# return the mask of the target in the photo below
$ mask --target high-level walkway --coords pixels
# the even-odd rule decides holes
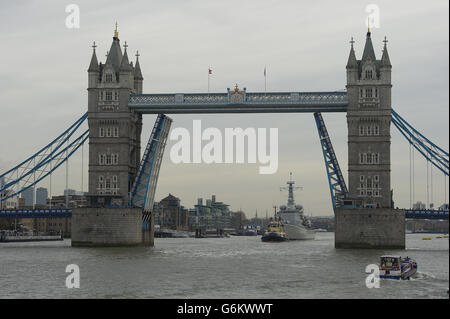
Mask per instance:
[[[319,92],[261,92],[255,93],[247,92],[245,87],[241,92],[237,87],[233,90],[228,89],[228,93],[192,93],[186,94],[182,93],[168,94],[137,94],[131,95],[128,104],[130,109],[143,114],[172,114],[177,113],[181,114],[220,113],[278,113],[301,112],[346,112],[348,104],[347,91]]]

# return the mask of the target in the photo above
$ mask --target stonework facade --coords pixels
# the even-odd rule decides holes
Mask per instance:
[[[341,248],[364,249],[368,248],[379,249],[405,249],[405,212],[401,210],[387,208],[381,209],[335,209],[335,248]]]
[[[390,133],[391,117],[391,67],[385,39],[383,52],[381,60],[377,60],[373,48],[370,30],[367,34],[362,60],[357,60],[353,46],[353,40],[347,66],[347,91],[349,104],[347,113],[348,135],[348,180],[349,198],[356,206],[367,207],[377,207],[390,208],[392,204],[390,172],[391,171],[390,152],[391,137]]]
[[[140,164],[142,119],[142,115],[129,110],[128,101],[131,94],[142,93],[143,80],[137,53],[135,66],[129,62],[126,41],[123,54],[121,48],[117,30],[116,30],[105,64],[98,63],[95,50],[95,43],[92,57],[88,72],[88,93],[89,155],[89,187],[88,194],[90,206],[124,205],[128,204],[128,196]]]

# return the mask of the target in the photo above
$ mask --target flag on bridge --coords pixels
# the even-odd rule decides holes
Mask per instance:
[[[208,94],[210,91],[210,75],[212,74],[212,70],[210,66],[208,68]]]
[[[267,85],[266,70],[266,65],[264,68],[264,87],[265,85],[264,90],[265,93],[267,89]]]

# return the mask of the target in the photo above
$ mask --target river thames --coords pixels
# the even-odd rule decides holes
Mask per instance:
[[[316,240],[275,243],[262,243],[260,237],[202,238],[156,238],[154,248],[71,248],[69,240],[56,242],[0,243],[0,298],[259,298],[448,298],[449,278],[449,239],[437,238],[438,234],[408,234],[406,238],[406,250],[338,250],[334,248],[334,233],[317,233]],[[365,267],[370,264],[377,264],[382,254],[396,254],[413,258],[418,262],[418,273],[410,281],[381,280],[380,288],[367,289]],[[67,289],[65,282],[68,275],[65,271],[68,264],[77,264],[80,270],[80,288]],[[421,240],[430,236],[433,240]]]

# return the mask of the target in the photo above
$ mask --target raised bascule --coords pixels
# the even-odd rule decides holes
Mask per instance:
[[[72,246],[153,245],[153,219],[152,210],[162,157],[172,121],[166,114],[233,113],[314,113],[328,178],[332,204],[335,214],[335,248],[405,248],[405,218],[433,218],[448,219],[448,211],[421,211],[394,209],[391,185],[391,122],[414,148],[447,177],[449,154],[421,134],[391,108],[391,64],[385,39],[381,59],[377,61],[369,29],[361,59],[357,60],[352,37],[350,52],[346,67],[347,73],[346,90],[323,92],[249,92],[236,86],[224,93],[170,94],[143,94],[143,78],[137,52],[135,63],[129,61],[126,41],[122,52],[117,26],[105,64],[97,62],[95,41],[88,71],[88,112],[57,138],[33,156],[0,176],[1,202],[35,185],[64,163],[89,138],[89,207],[70,210],[0,210],[0,217],[72,215]],[[346,112],[348,133],[348,187],[345,181],[322,116],[325,112]],[[142,114],[158,114],[152,133],[141,159]],[[75,133],[87,118],[89,130],[81,132],[76,139]]]

